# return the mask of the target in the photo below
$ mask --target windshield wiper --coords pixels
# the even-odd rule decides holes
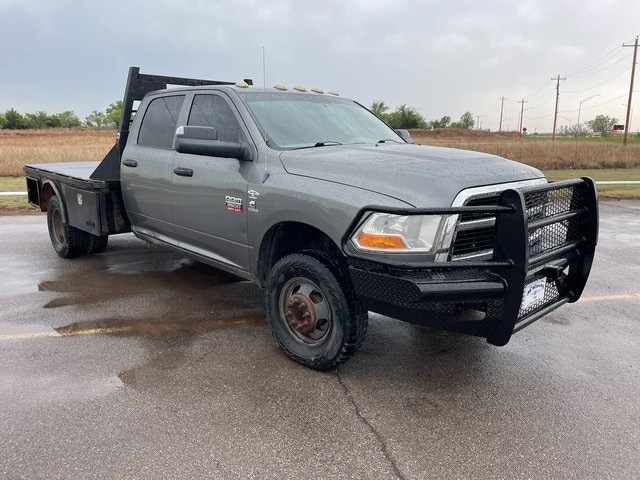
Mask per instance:
[[[383,139],[378,141],[377,143],[385,143],[387,142],[402,143],[394,139],[390,139],[390,138],[388,139]]]
[[[329,141],[320,141],[314,144],[315,145],[311,145],[300,147],[294,148],[294,150],[305,149],[335,145],[342,145],[342,143],[337,141],[331,141],[327,140]]]

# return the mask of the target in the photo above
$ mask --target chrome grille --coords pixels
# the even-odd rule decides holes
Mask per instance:
[[[460,215],[457,224],[451,251],[451,260],[461,260],[491,258],[495,242],[495,215],[490,213],[466,213]],[[472,197],[465,202],[463,206],[497,206],[499,198],[499,192],[476,197]]]

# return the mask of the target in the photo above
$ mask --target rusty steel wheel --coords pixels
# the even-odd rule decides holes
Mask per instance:
[[[367,313],[362,308],[351,291],[348,279],[335,276],[340,274],[318,259],[306,254],[293,254],[283,258],[275,264],[269,273],[265,287],[266,305],[268,321],[273,337],[285,353],[296,362],[317,370],[327,370],[335,368],[353,355],[365,337],[367,323]]]
[[[89,237],[88,233],[71,226],[63,222],[62,207],[58,198],[55,194],[49,199],[47,211],[47,221],[50,239],[53,247],[57,254],[63,258],[71,258],[83,255],[87,252]]]
[[[317,346],[326,340],[333,324],[333,317],[330,306],[323,292],[313,281],[303,277],[295,277],[288,281],[281,290],[280,297],[280,317],[285,319],[288,330],[294,339],[310,346]]]

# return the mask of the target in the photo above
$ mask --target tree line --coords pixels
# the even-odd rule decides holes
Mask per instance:
[[[451,128],[472,129],[475,125],[475,121],[472,113],[467,111],[461,116],[459,121],[452,121],[451,116],[443,116],[442,118],[428,121],[414,108],[402,103],[396,110],[391,111],[384,101],[374,101],[370,109],[377,117],[384,121],[393,128],[407,129],[412,128],[428,129]]]
[[[614,125],[617,125],[619,120],[615,117],[610,117],[602,114],[596,116],[594,119],[583,123],[559,126],[558,134],[562,136],[584,137],[594,134],[601,136],[611,136],[614,129]]]
[[[432,129],[451,128],[472,129],[476,125],[473,114],[467,111],[460,117],[459,121],[452,121],[451,117],[446,115],[439,119],[428,121],[414,108],[403,104],[393,111],[383,101],[379,100],[373,102],[370,109],[376,116],[384,121],[393,128],[407,129],[412,128]],[[587,136],[596,133],[601,136],[611,136],[614,126],[619,123],[617,118],[600,114],[588,122],[559,127],[558,134],[566,136]]]
[[[118,101],[109,105],[103,112],[94,110],[85,118],[84,122],[72,111],[65,111],[60,113],[50,114],[43,111],[22,114],[12,108],[0,114],[0,129],[11,129],[15,130],[22,129],[70,128],[84,126],[92,128],[116,128],[118,125],[122,108],[122,101]]]
[[[110,104],[104,111],[93,110],[82,122],[73,111],[66,111],[50,115],[43,111],[22,114],[12,108],[0,114],[0,129],[29,129],[68,128],[84,126],[91,128],[117,128],[122,108],[122,100]],[[374,101],[370,109],[373,113],[393,128],[408,129],[412,128],[423,129],[457,128],[472,129],[475,125],[475,121],[472,113],[467,111],[460,117],[459,121],[452,121],[451,117],[446,115],[439,119],[428,121],[414,108],[403,104],[393,111],[382,100]],[[610,136],[614,125],[618,124],[618,118],[598,114],[594,119],[584,123],[560,127],[558,134],[577,137],[590,135],[595,132],[602,136]]]

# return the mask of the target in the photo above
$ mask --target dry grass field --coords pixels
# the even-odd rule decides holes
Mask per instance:
[[[22,168],[25,164],[34,163],[68,162],[79,161],[97,161],[102,159],[115,142],[115,130],[67,129],[47,129],[45,130],[0,130],[0,176],[20,176],[24,174]]]
[[[480,131],[452,129],[442,129],[436,132],[425,130],[410,130],[414,142],[419,144],[458,148],[494,154],[530,165],[543,170],[587,169],[631,168],[640,166],[640,143],[634,142],[624,146],[621,139],[603,139],[591,138],[578,140],[558,137],[554,143],[549,137],[540,137],[533,135],[524,137],[515,132],[492,133]]]
[[[419,144],[468,149],[495,154],[531,165],[543,170],[550,179],[556,180],[584,175],[588,175],[598,180],[640,180],[640,142],[636,139],[625,148],[618,139],[587,139],[578,141],[560,138],[554,143],[548,138],[532,136],[522,138],[517,132],[488,133],[481,131],[444,129],[437,132],[422,130],[410,130],[414,141]],[[0,191],[18,192],[25,190],[23,164],[82,161],[100,161],[115,142],[115,130],[78,129],[23,130],[19,131],[0,130]],[[38,211],[29,207],[25,196],[2,196],[0,200],[0,214],[18,214]],[[640,198],[640,188],[636,186],[605,185],[597,187],[601,198]]]
[[[598,139],[579,140],[559,139],[552,143],[549,138],[533,136],[523,137],[514,132],[490,133],[482,131],[450,129],[443,129],[437,132],[425,130],[410,130],[413,140],[419,144],[467,149],[494,154],[525,163],[543,170],[622,168],[640,167],[640,143],[631,143],[625,148],[621,141],[609,142]],[[21,176],[23,164],[80,161],[100,161],[115,142],[115,130],[67,129],[48,129],[44,130],[22,130],[18,131],[0,130],[0,176]]]

